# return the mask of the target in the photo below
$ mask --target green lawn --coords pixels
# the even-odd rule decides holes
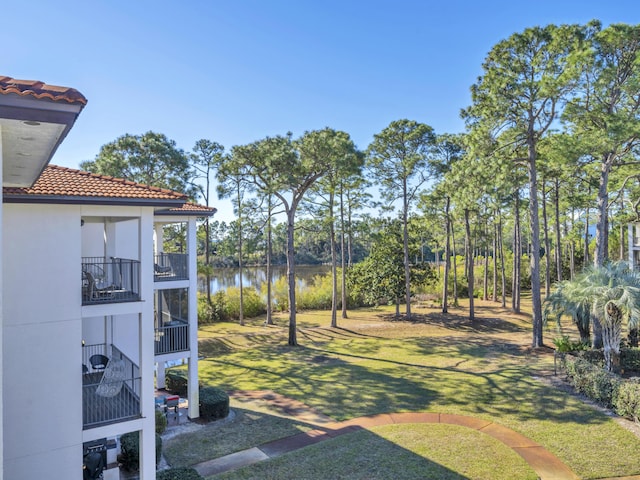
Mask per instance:
[[[486,418],[515,430],[544,445],[584,479],[640,474],[637,453],[640,449],[640,439],[615,423],[611,418],[538,379],[553,373],[553,356],[547,351],[530,352],[531,330],[527,315],[516,316],[489,303],[479,302],[477,320],[470,324],[462,307],[443,317],[437,310],[415,306],[420,318],[413,322],[392,321],[389,309],[352,311],[348,320],[339,320],[340,329],[330,329],[327,311],[299,315],[299,347],[287,347],[286,319],[278,319],[278,326],[264,327],[259,319],[244,327],[229,323],[201,328],[200,335],[200,381],[230,390],[270,390],[301,401],[338,421],[383,412],[426,411],[463,414]],[[351,438],[338,438],[219,478],[279,478],[278,469],[302,468],[293,478],[419,478],[427,468],[434,468],[433,478],[496,478],[495,471],[516,472],[503,478],[535,478],[531,470],[514,453],[477,432],[461,432],[450,426],[383,426],[370,432],[358,432]],[[279,417],[277,412],[251,412],[242,404],[238,421],[220,427],[202,429],[196,442],[180,437],[167,442],[165,453],[172,465],[188,465],[299,432],[313,427]],[[332,469],[338,464],[368,458],[373,451],[380,468],[361,476],[346,472],[340,477]],[[472,445],[481,451],[494,452],[480,455],[477,461],[460,461]],[[406,464],[415,465],[415,477],[399,467]],[[552,333],[548,331],[546,343],[551,344]],[[400,451],[403,461],[393,461]],[[450,450],[441,452],[443,442]]]

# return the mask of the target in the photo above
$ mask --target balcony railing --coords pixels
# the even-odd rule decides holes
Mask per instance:
[[[83,428],[86,429],[136,418],[141,415],[140,404],[140,397],[141,379],[139,367],[113,345],[98,344],[83,346]],[[96,355],[105,356],[108,362],[119,360],[121,377],[117,378],[108,374],[109,364],[104,369],[97,364],[92,364],[91,359]]]
[[[140,261],[113,257],[82,257],[82,304],[86,305],[135,301],[140,300]]]
[[[154,256],[154,275],[155,281],[163,281],[184,280],[188,279],[188,255],[180,253],[162,253]]]
[[[174,317],[169,317],[169,320],[164,320],[165,316],[163,313],[163,321],[162,326],[155,328],[155,354],[158,355],[189,350],[189,326],[187,321]]]

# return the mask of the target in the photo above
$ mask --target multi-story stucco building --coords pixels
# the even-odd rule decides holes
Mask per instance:
[[[2,165],[3,202],[0,213],[1,325],[0,379],[2,386],[0,435],[1,477],[8,480],[54,478],[73,480],[83,478],[83,458],[89,448],[108,443],[128,432],[140,432],[140,471],[142,479],[155,479],[155,376],[162,387],[165,362],[184,359],[189,369],[189,417],[198,418],[196,263],[196,218],[214,214],[214,209],[191,204],[179,193],[47,164],[87,101],[77,90],[0,77],[0,161]],[[184,233],[179,253],[163,252],[163,226],[170,225]],[[104,479],[117,478],[117,466],[104,471]]]

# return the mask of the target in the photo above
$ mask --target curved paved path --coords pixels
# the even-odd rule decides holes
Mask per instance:
[[[520,455],[539,476],[540,480],[579,480],[578,476],[557,457],[539,444],[510,429],[490,421],[469,416],[438,413],[393,413],[361,417],[341,422],[333,422],[327,417],[297,401],[282,396],[270,391],[236,392],[230,395],[240,401],[257,400],[271,402],[281,412],[299,419],[303,418],[310,423],[318,425],[317,429],[266,443],[256,447],[198,464],[193,467],[204,477],[232,470],[282,455],[300,448],[334,438],[343,434],[382,425],[418,423],[436,423],[462,426],[482,432],[500,441]],[[640,475],[618,479],[640,479]]]

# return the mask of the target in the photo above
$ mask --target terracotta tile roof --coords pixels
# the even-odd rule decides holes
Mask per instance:
[[[178,203],[187,201],[187,196],[183,194],[169,190],[140,184],[119,178],[94,174],[87,172],[54,165],[48,165],[33,186],[29,188],[5,187],[3,193],[5,197],[21,198],[36,197],[55,197],[59,199],[63,197],[72,197],[114,199],[149,200],[174,201]]]
[[[66,102],[71,104],[75,103],[83,105],[87,105],[87,99],[78,91],[72,88],[50,85],[44,83],[40,81],[28,80],[20,80],[5,76],[0,76],[0,94],[16,94],[22,96],[31,96],[38,99],[46,98],[56,102]]]
[[[156,214],[165,214],[169,215],[174,214],[183,214],[198,215],[209,216],[215,214],[218,210],[215,208],[188,202],[177,208],[171,208],[160,212],[156,212]]]

